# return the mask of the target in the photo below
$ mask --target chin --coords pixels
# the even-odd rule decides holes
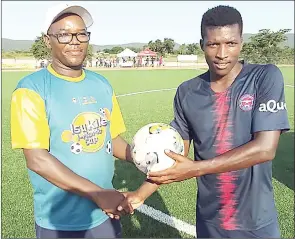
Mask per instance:
[[[211,72],[216,75],[219,76],[223,76],[227,75],[230,71],[230,70],[226,68],[226,69],[221,70],[214,67],[215,66],[210,66],[209,68],[210,72]]]
[[[83,63],[84,59],[70,59],[66,62],[68,62],[68,66],[73,67],[77,67],[83,65]]]
[[[223,76],[221,77],[228,75],[230,71],[229,69],[220,70],[218,69],[219,70],[214,69],[214,73],[219,76]]]

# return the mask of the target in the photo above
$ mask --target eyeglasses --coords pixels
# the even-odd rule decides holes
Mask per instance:
[[[48,36],[52,36],[56,38],[60,44],[68,44],[72,41],[74,36],[75,36],[77,40],[81,43],[85,43],[89,42],[90,38],[90,32],[83,32],[79,33],[63,33],[51,34],[47,34]]]

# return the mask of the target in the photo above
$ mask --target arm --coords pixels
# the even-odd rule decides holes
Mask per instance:
[[[265,67],[264,73],[257,82],[257,88],[258,90],[252,118],[252,128],[253,140],[244,145],[209,160],[205,160],[199,164],[200,170],[197,174],[203,175],[209,173],[219,173],[247,168],[257,164],[273,160],[275,156],[281,132],[289,129],[288,118],[286,108],[283,107],[279,110],[275,109],[273,110],[268,108],[269,102],[275,102],[275,104],[271,104],[272,108],[273,106],[277,107],[277,104],[284,105],[285,103],[284,88],[284,80],[281,72],[275,65],[269,65]]]
[[[64,190],[71,192],[95,201],[96,193],[102,191],[102,188],[94,184],[88,180],[76,174],[63,164],[56,158],[52,155],[45,149],[23,149],[24,155],[26,159],[27,165],[29,169],[38,174],[54,185]]]
[[[118,209],[119,211],[123,209],[123,207],[126,207],[126,204],[130,203],[131,204],[133,209],[137,208],[144,203],[144,201],[154,193],[160,186],[160,184],[155,183],[148,179],[136,190],[137,191],[124,193],[126,198],[126,200],[119,205]],[[184,155],[186,158],[189,152],[190,145],[190,141],[188,140],[184,140]]]
[[[236,148],[218,156],[212,159],[198,161],[194,161],[181,155],[172,152],[168,152],[167,155],[174,159],[177,163],[171,168],[160,172],[150,173],[149,178],[152,181],[159,184],[166,184],[174,182],[181,181],[195,177],[199,177],[208,174],[214,174],[234,171],[246,168],[265,162],[272,160],[275,156],[276,151],[280,135],[280,131],[266,131],[264,132],[259,132],[255,135],[255,139],[244,145]]]
[[[127,162],[134,163],[131,155],[130,146],[120,135],[126,130],[124,122],[120,108],[118,102],[114,93],[113,94],[112,100],[113,104],[113,109],[111,115],[111,133],[113,145],[113,155],[117,158],[122,160],[126,160]],[[120,211],[124,208],[128,207],[129,204],[131,204],[133,209],[135,209],[142,205],[145,200],[154,192],[158,189],[158,187],[160,186],[148,181],[145,181],[136,191],[132,192],[128,192],[124,193],[126,200],[121,202],[117,209]],[[111,218],[116,214],[108,214]]]
[[[269,65],[265,72],[265,74],[257,84],[258,86],[258,92],[252,120],[252,128],[253,140],[243,145],[211,159],[193,162],[189,159],[173,153],[169,153],[167,154],[178,162],[170,169],[160,172],[150,174],[150,179],[155,182],[160,183],[168,183],[188,179],[194,177],[198,177],[207,174],[211,174],[227,172],[241,169],[272,160],[275,156],[281,132],[289,129],[289,125],[286,108],[284,107],[277,108],[277,104],[285,105],[284,88],[283,78],[281,73],[278,68],[272,65]],[[274,104],[271,102],[277,102]]]
[[[125,197],[128,199],[124,202],[127,203],[132,203],[133,210],[137,208],[150,196],[158,189],[160,185],[158,185],[147,180],[134,192],[125,193]],[[122,160],[126,160],[129,162],[133,163],[133,159],[132,159],[130,150],[130,146],[122,137],[118,136],[113,140],[113,152],[114,156]],[[120,206],[119,209],[125,208],[126,204],[121,204],[121,208]],[[131,199],[131,194],[133,197],[132,201]]]
[[[187,156],[189,152],[191,139],[190,141],[189,129],[185,118],[183,108],[182,110],[181,102],[183,98],[183,93],[186,92],[178,88],[178,90],[174,99],[174,114],[175,116],[173,121],[171,122],[171,126],[175,128],[181,135],[184,139],[184,155]],[[131,203],[133,208],[135,209],[142,205],[146,199],[154,193],[160,186],[160,184],[150,181],[152,180],[147,179],[136,191],[132,192],[125,193],[126,199],[118,208],[119,211],[123,208],[120,206],[124,206],[127,202]],[[146,176],[149,178],[149,175]]]
[[[107,211],[117,212],[116,207],[124,197],[122,194],[114,190],[105,190],[94,184],[88,180],[76,174],[48,152],[49,148],[50,129],[47,120],[45,106],[44,102],[40,95],[34,91],[24,88],[22,88],[15,91],[12,96],[11,105],[11,132],[12,148],[18,148],[23,150],[27,163],[28,168],[56,186],[62,189],[82,196],[94,201],[98,206]],[[112,200],[108,200],[109,196]]]
[[[251,167],[257,164],[263,163],[274,159],[279,140],[280,135],[281,131],[265,131],[256,133],[253,140],[248,143],[244,145],[229,151],[212,159],[195,162],[195,176],[199,177],[206,174],[214,174],[221,173],[238,170]]]
[[[66,191],[77,194],[81,196],[89,199],[96,203],[101,209],[108,213],[114,213],[119,214],[115,207],[124,199],[124,195],[114,190],[106,190],[100,187],[88,180],[76,174],[48,152],[46,149],[23,149],[27,164],[28,168],[56,186]],[[124,206],[124,210],[128,212],[133,212],[131,205],[126,203]]]
[[[131,157],[130,145],[120,136],[118,136],[112,140],[113,144],[113,155],[117,158],[123,160],[125,160],[129,162],[133,163],[132,156]]]
[[[190,141],[191,143],[188,126],[181,105],[181,99],[180,101],[181,96],[179,96],[179,90],[180,92],[179,88],[174,99],[174,109],[175,117],[171,124],[175,129],[177,129],[184,139],[184,156],[187,157],[189,153],[190,147]],[[155,183],[148,179],[134,192],[138,195],[139,199],[140,198],[144,201],[156,191],[160,186],[160,184]],[[148,177],[149,179],[149,175],[147,175]]]
[[[123,133],[127,130],[126,129],[125,124],[123,118],[115,93],[113,93],[112,99],[113,107],[111,115],[110,124],[110,128],[112,140],[113,148],[113,154],[116,158],[130,162],[133,162],[131,155],[130,149],[130,145],[119,135]]]

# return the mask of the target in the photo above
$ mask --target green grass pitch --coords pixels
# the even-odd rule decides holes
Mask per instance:
[[[25,161],[21,151],[12,151],[10,143],[10,101],[11,95],[18,81],[30,72],[2,72],[2,236],[17,238],[35,237],[34,230],[32,191],[28,178]],[[273,181],[276,204],[279,214],[279,220],[282,238],[294,238],[294,180],[293,176],[294,166],[294,88],[286,86],[285,91],[291,130],[281,136],[280,142],[276,157],[273,162]],[[173,116],[173,98],[176,90],[170,90],[122,97],[118,98],[128,131],[123,135],[129,142],[137,130],[144,125],[151,122],[160,122],[169,123]],[[197,70],[166,70],[161,70],[101,71],[100,73],[109,79],[117,95],[134,92],[177,87],[180,83],[195,76],[202,72]],[[187,181],[163,186],[147,200],[146,204],[186,222],[194,225],[195,219],[196,184],[194,178]],[[123,237],[133,238],[138,237],[142,238],[163,237],[168,238],[191,237],[191,236],[159,222],[137,211],[134,216],[127,216],[122,219],[123,229]],[[114,180],[114,185],[117,189],[134,190],[140,185],[145,177],[131,165],[116,159],[116,168]],[[294,85],[294,67],[283,67],[281,69],[284,75],[286,85]]]

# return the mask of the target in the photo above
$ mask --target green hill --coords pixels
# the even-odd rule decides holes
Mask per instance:
[[[23,50],[29,50],[34,41],[32,40],[15,40],[4,38],[2,38],[2,51]],[[147,43],[142,43],[136,42],[134,43],[121,44],[113,45],[99,45],[93,44],[93,48],[95,52],[100,51],[104,49],[110,49],[116,46],[120,46],[124,48],[129,47],[141,48],[145,45],[147,45]],[[294,33],[286,33],[287,39],[284,43],[283,46],[288,46],[294,48]],[[256,34],[251,34],[245,33],[243,36],[245,42],[248,42],[250,37]],[[176,43],[175,44],[175,49],[179,48],[180,44]],[[198,42],[198,40],[195,41]]]

